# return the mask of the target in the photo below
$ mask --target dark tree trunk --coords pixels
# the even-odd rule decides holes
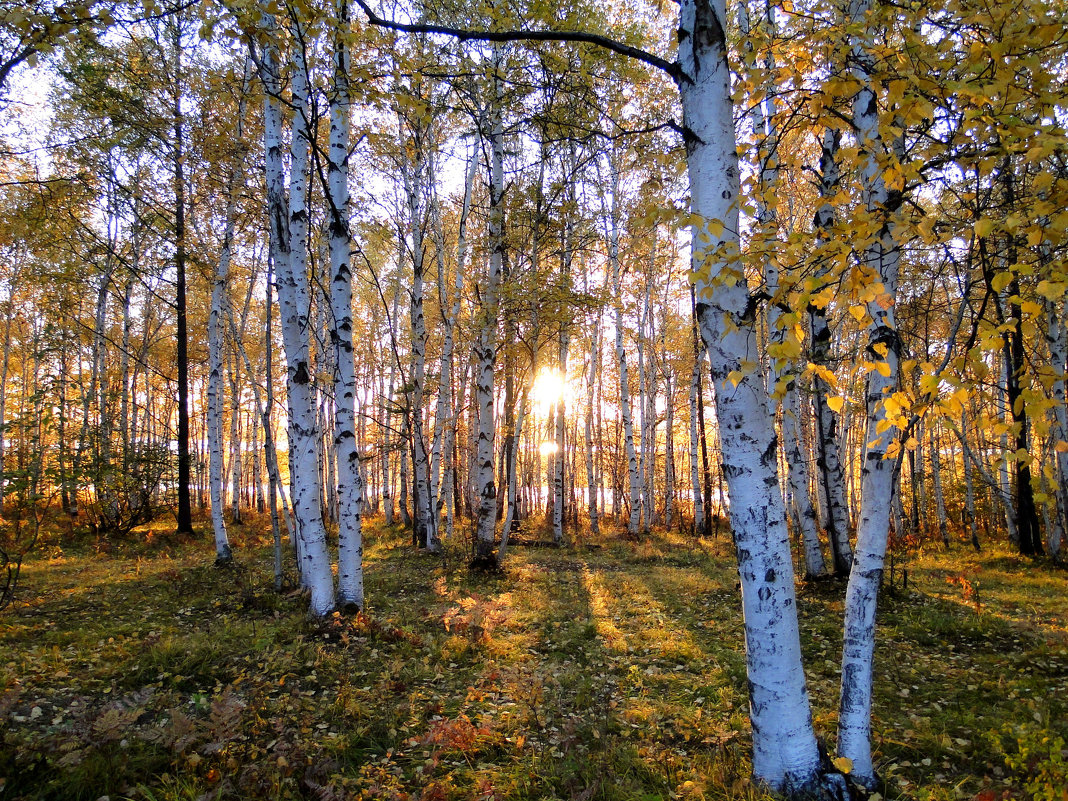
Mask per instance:
[[[174,141],[173,145],[175,209],[175,250],[177,341],[176,347],[178,406],[178,497],[177,529],[179,533],[193,533],[191,510],[190,487],[189,414],[188,345],[186,306],[185,202],[184,195],[183,141],[183,126],[180,101],[181,95],[180,71],[181,43],[181,25],[176,21],[175,26]]]

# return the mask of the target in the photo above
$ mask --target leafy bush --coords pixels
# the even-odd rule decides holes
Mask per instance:
[[[92,489],[91,499],[86,506],[89,527],[96,534],[127,535],[136,527],[152,520],[158,511],[155,504],[172,466],[171,454],[164,445],[148,444],[131,448],[123,464],[99,464],[92,466],[88,480]]]
[[[995,746],[1003,754],[1006,766],[1024,779],[1024,787],[1029,797],[1037,801],[1068,801],[1068,746],[1062,736],[1051,733],[1048,729],[1019,725],[1006,725],[1002,731],[1003,736],[994,736]]]

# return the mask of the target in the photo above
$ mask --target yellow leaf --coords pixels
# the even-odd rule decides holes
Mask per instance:
[[[882,376],[888,378],[891,374],[891,370],[890,366],[887,362],[881,361],[873,364],[876,371]]]
[[[1064,441],[1058,441],[1054,446],[1054,450],[1059,453],[1068,453],[1068,442]]]
[[[827,405],[836,413],[840,413],[844,405],[844,398],[837,396],[832,396],[827,398]]]
[[[835,768],[843,774],[849,775],[853,766],[851,759],[844,757],[836,757],[831,761]]]
[[[849,313],[859,322],[863,322],[866,316],[866,312],[864,308],[859,306],[850,306],[849,309]]]
[[[743,377],[741,372],[737,370],[733,370],[728,374],[727,379],[734,387],[737,387]]]
[[[1068,288],[1064,282],[1055,282],[1043,279],[1039,283],[1036,291],[1044,298],[1051,300],[1058,300],[1064,296]]]
[[[1010,272],[1002,272],[993,276],[991,283],[992,289],[996,292],[1001,292],[1012,282],[1014,275]]]
[[[830,386],[833,387],[837,385],[836,376],[829,368],[809,362],[807,366],[807,369],[811,370],[817,377],[825,382]]]

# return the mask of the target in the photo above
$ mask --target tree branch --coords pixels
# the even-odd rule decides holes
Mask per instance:
[[[404,23],[386,19],[377,15],[365,0],[355,0],[365,14],[370,24],[392,30],[408,33],[429,33],[449,36],[461,41],[507,42],[514,41],[561,41],[591,44],[645,63],[664,72],[677,82],[683,77],[679,65],[636,47],[622,43],[603,35],[580,31],[481,31],[424,23]]]

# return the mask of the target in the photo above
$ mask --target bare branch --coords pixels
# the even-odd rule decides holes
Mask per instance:
[[[580,31],[519,31],[481,31],[424,23],[404,23],[386,19],[377,15],[365,0],[355,0],[367,17],[369,23],[376,26],[407,33],[429,33],[449,36],[461,41],[509,42],[514,41],[561,41],[591,44],[647,64],[664,72],[677,82],[683,77],[679,65],[636,47],[622,43],[603,35]]]

